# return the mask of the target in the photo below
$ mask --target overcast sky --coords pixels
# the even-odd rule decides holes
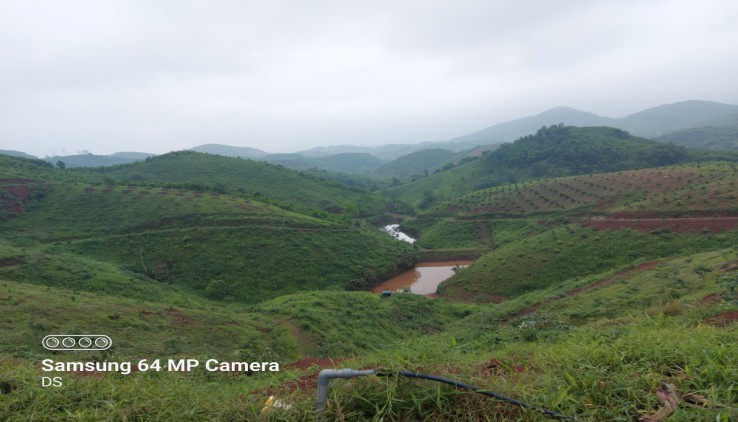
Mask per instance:
[[[186,0],[90,1],[0,0],[0,149],[14,149],[40,156],[85,151],[101,154],[123,151],[162,153],[208,143],[249,146],[272,152],[291,152],[320,145],[410,143],[454,138],[503,121],[538,113],[555,106],[568,106],[610,117],[620,117],[657,105],[692,99],[738,104],[738,3],[734,0],[693,0],[447,1]]]

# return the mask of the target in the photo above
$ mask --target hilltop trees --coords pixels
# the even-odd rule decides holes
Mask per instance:
[[[632,136],[623,130],[605,127],[593,127],[583,128],[559,125],[540,128],[535,135],[526,136],[511,144],[504,144],[497,150],[485,156],[485,163],[491,171],[498,172],[505,168],[530,177],[552,177],[576,174],[596,173],[676,164],[688,160],[687,150],[683,147],[655,142]]]

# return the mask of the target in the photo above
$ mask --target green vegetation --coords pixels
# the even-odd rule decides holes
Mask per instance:
[[[334,364],[339,367],[417,370],[461,381],[584,420],[631,419],[650,414],[662,407],[655,393],[667,384],[682,396],[704,400],[694,406],[682,401],[669,420],[729,420],[735,417],[738,341],[736,329],[719,323],[721,316],[738,308],[718,298],[725,291],[719,281],[738,257],[731,249],[668,261],[631,275],[621,272],[611,283],[573,296],[560,294],[606,277],[608,273],[506,302],[503,307],[486,305],[463,306],[403,294],[386,300],[364,293],[335,293],[286,296],[245,310],[234,304],[221,309],[205,301],[174,305],[106,299],[103,295],[79,294],[76,302],[86,317],[73,318],[80,332],[82,320],[113,333],[113,339],[128,333],[115,352],[119,361],[150,353],[207,358],[247,356],[254,350],[273,350],[274,356],[288,356],[298,350],[320,350],[338,355],[359,351],[362,355]],[[28,357],[46,355],[32,338],[45,334],[45,325],[60,323],[48,317],[49,310],[65,309],[73,302],[61,291],[5,282],[0,299],[10,309],[3,326],[11,330],[14,357],[0,358],[0,373],[9,392],[0,406],[1,413],[20,420],[36,415],[59,416],[71,414],[78,418],[120,418],[140,415],[183,420],[257,418],[267,397],[272,394],[292,407],[271,409],[272,418],[295,420],[313,420],[315,367],[284,365],[281,373],[245,375],[207,372],[177,373],[138,372],[127,376],[65,374],[65,388],[43,389],[38,384],[38,372]],[[367,377],[331,382],[327,418],[352,420],[377,417],[394,420],[445,419],[547,420],[543,415],[428,381]],[[515,317],[537,300],[547,302],[537,311]],[[188,338],[173,336],[178,326],[188,327]],[[704,297],[717,297],[717,301],[705,302]],[[156,333],[171,341],[156,340]]]
[[[424,214],[431,216],[447,216],[452,215],[460,217],[546,215],[589,215],[618,214],[662,216],[711,215],[708,213],[732,214],[738,210],[736,199],[738,176],[736,165],[731,163],[706,163],[699,165],[687,165],[581,176],[573,176],[530,182],[512,184],[476,191],[439,204]]]
[[[437,171],[457,157],[458,153],[449,150],[439,149],[427,149],[408,154],[383,165],[376,169],[375,173],[382,176],[395,176],[399,177],[416,176],[424,176]]]
[[[45,158],[46,161],[55,164],[59,162],[64,163],[64,168],[87,167],[92,167],[109,166],[130,163],[140,161],[152,156],[153,154],[129,152],[127,153],[123,152],[109,155],[94,155],[90,153],[64,156],[54,156]]]
[[[570,175],[580,175],[664,166],[682,163],[695,163],[713,160],[738,161],[738,155],[731,153],[720,153],[703,150],[692,150],[671,144],[667,144],[635,137],[621,130],[607,127],[589,127],[583,128],[559,125],[541,128],[535,135],[526,136],[487,153],[480,159],[469,158],[448,170],[415,182],[385,189],[379,192],[391,198],[401,200],[423,209],[464,194],[491,187]]]
[[[707,126],[709,127],[690,128],[660,136],[654,139],[659,141],[672,143],[689,147],[716,150],[721,150],[734,151],[738,150],[738,126]]]
[[[369,174],[382,165],[384,161],[368,153],[342,153],[338,154],[318,157],[306,157],[300,154],[274,154],[261,158],[262,160],[297,170],[314,169],[320,169],[333,172],[342,172],[352,174]]]
[[[738,237],[735,232],[715,234],[678,234],[666,232],[644,233],[630,230],[600,231],[568,225],[547,231],[501,247],[482,257],[470,267],[443,283],[438,291],[445,295],[462,298],[475,297],[488,297],[493,300],[518,296],[525,293],[545,288],[572,278],[596,274],[644,261],[730,247],[738,243]]]
[[[670,144],[665,144],[634,137],[622,130],[605,127],[582,128],[561,125],[541,128],[535,135],[524,137],[511,144],[505,144],[492,153],[485,155],[485,163],[494,172],[500,174],[509,173],[510,181],[523,180],[545,177],[556,177],[577,174],[599,173],[642,168],[656,167],[713,158],[719,159],[738,158],[736,155],[722,156],[701,151],[692,151]]]
[[[294,292],[321,289],[362,289],[379,282],[414,264],[418,258],[412,247],[371,228],[363,228],[357,221],[359,210],[350,202],[339,215],[319,214],[323,219],[292,212],[248,198],[196,190],[119,186],[115,184],[93,185],[42,179],[6,178],[2,197],[7,218],[0,223],[9,245],[29,248],[21,258],[15,258],[16,265],[0,268],[0,273],[7,279],[70,287],[79,290],[140,297],[151,282],[179,285],[194,293],[216,299],[255,302]],[[52,177],[68,173],[49,169]],[[27,171],[23,165],[36,164],[21,162],[15,166]]]
[[[294,208],[306,213],[313,209],[335,212],[340,212],[348,202],[357,205],[362,214],[380,213],[389,203],[386,199],[363,191],[333,182],[330,182],[292,171],[280,166],[255,161],[211,155],[193,152],[176,152],[150,158],[142,162],[90,170],[79,170],[84,174],[94,177],[102,183],[109,179],[116,183],[131,184],[154,184],[158,186],[236,194],[247,194],[257,199],[262,198],[273,200],[283,207],[298,205],[308,209]]]
[[[634,420],[661,412],[665,421],[732,420],[738,416],[738,174],[734,162],[708,162],[711,154],[642,140],[615,129],[551,127],[478,158],[467,158],[446,169],[384,190],[390,199],[269,164],[188,152],[168,154],[139,163],[98,169],[61,169],[42,161],[0,156],[0,330],[0,420],[316,420],[313,412],[317,372],[324,367],[418,371],[461,381],[586,421]],[[326,420],[547,420],[544,415],[450,386],[395,376],[332,380]],[[61,361],[126,361],[184,359],[280,363],[280,372],[160,372],[138,369],[130,374],[90,372],[62,373],[64,387],[42,388],[40,361],[48,358]],[[419,257],[440,259],[474,257],[478,259],[441,285],[439,299],[398,292],[386,297],[362,291],[415,264]],[[39,341],[50,333],[105,333],[113,339],[113,348],[107,352],[51,353]],[[415,245],[399,242],[371,226],[392,221],[418,240]],[[659,397],[675,400],[670,410]],[[277,404],[262,410],[271,395]]]

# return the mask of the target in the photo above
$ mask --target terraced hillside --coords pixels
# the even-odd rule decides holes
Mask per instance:
[[[453,199],[461,195],[492,187],[534,181],[549,178],[573,175],[583,175],[666,166],[678,164],[703,162],[709,160],[738,161],[738,155],[732,152],[713,152],[705,150],[688,149],[683,147],[635,137],[622,130],[606,127],[578,127],[556,125],[548,127],[543,127],[534,135],[527,136],[507,144],[476,159],[470,157],[448,170],[414,182],[381,190],[384,195],[394,199],[400,199],[417,207],[426,209],[440,202]]]
[[[445,215],[449,213],[461,217],[492,216],[521,216],[555,212],[573,216],[611,215],[616,216],[656,215],[661,216],[682,216],[708,214],[735,214],[738,210],[738,200],[736,184],[738,180],[738,166],[728,163],[710,163],[702,165],[689,165],[576,176],[513,184],[478,191],[447,201],[431,210],[430,214]]]
[[[420,235],[419,246],[432,249],[457,248],[482,248],[487,251],[474,265],[444,283],[441,291],[450,297],[479,300],[483,298],[498,302],[569,279],[643,261],[731,246],[737,241],[738,215],[738,173],[733,163],[706,163],[698,165],[687,165],[559,178],[509,185],[478,191],[438,205],[404,226]]]

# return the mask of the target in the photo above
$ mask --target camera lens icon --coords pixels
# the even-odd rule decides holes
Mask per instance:
[[[55,351],[61,351],[86,350],[90,351],[105,350],[112,346],[112,340],[107,335],[71,335],[63,334],[61,335],[50,335],[45,337],[42,341],[42,345],[45,349]]]
[[[44,340],[43,342],[43,346],[48,349],[54,349],[58,347],[60,343],[60,341],[58,338],[54,337],[47,336]]]

